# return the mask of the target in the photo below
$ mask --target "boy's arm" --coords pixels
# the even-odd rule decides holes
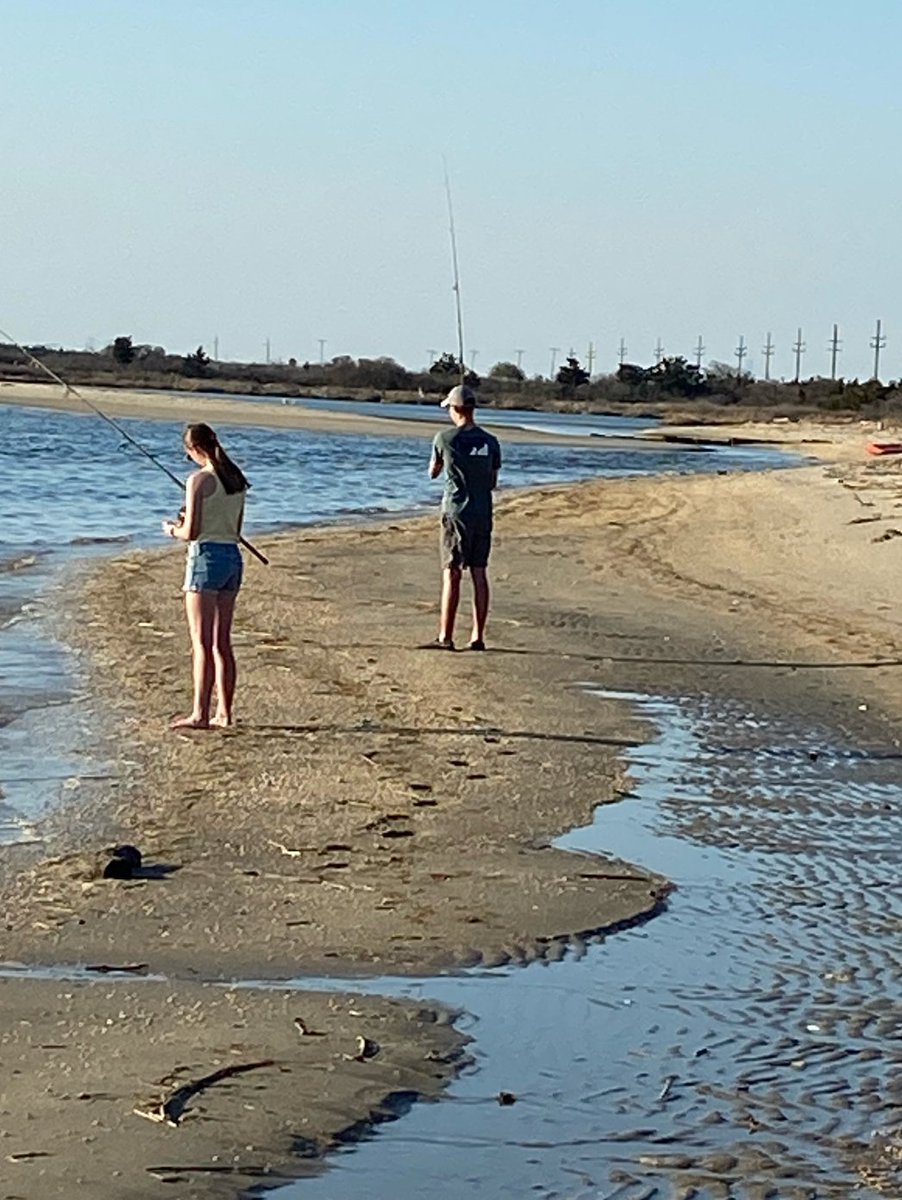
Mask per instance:
[[[502,464],[500,444],[496,439],[493,448],[492,475],[491,486],[493,490],[497,487],[498,477]]]
[[[438,436],[433,442],[429,470],[429,475],[431,479],[437,478],[440,474],[443,468],[444,462],[440,447]]]

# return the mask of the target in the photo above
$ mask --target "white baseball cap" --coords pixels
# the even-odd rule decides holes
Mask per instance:
[[[475,407],[477,398],[474,390],[465,385],[457,385],[451,389],[445,398],[440,402],[442,407],[467,408]]]

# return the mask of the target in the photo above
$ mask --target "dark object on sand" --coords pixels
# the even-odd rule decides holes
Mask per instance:
[[[381,1052],[381,1046],[375,1040],[362,1036],[357,1036],[355,1043],[356,1054],[352,1055],[344,1055],[344,1059],[360,1062],[368,1061],[376,1057]]]
[[[118,965],[101,963],[101,964],[86,965],[85,970],[89,972],[100,973],[104,974],[109,973],[121,973],[146,974],[149,969],[149,964],[145,963],[129,963]]]
[[[175,1127],[179,1126],[189,1102],[193,1097],[216,1083],[240,1074],[274,1065],[275,1060],[269,1059],[224,1067],[198,1079],[178,1087],[164,1101],[144,1107],[136,1107],[132,1110],[138,1115],[150,1120]]]
[[[134,872],[131,864],[126,860],[116,857],[109,859],[103,871],[103,878],[108,879],[112,879],[129,880],[133,878]]]
[[[137,870],[141,868],[142,864],[142,855],[139,849],[133,845],[127,844],[122,844],[116,846],[111,852],[112,856],[129,863],[133,870]]]
[[[130,844],[120,844],[107,851],[111,856],[103,871],[103,878],[128,880],[133,878],[136,872],[140,871],[142,867],[142,854],[138,848]]]
[[[512,1093],[505,1091],[498,1092],[496,1099],[500,1106],[510,1106],[516,1103],[517,1097]]]
[[[298,1032],[301,1037],[318,1037],[327,1036],[322,1032],[313,1030],[307,1024],[299,1015],[293,1019],[293,1023]]]

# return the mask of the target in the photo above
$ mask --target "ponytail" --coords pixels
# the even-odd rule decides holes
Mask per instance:
[[[213,429],[204,423],[186,426],[184,437],[185,444],[200,451],[208,457],[215,472],[226,493],[233,494],[246,491],[251,485],[241,470],[225,451]]]

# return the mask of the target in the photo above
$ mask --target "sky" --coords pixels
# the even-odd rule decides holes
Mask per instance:
[[[466,359],[479,373],[498,361],[520,361],[528,375],[547,374],[571,349],[596,372],[616,370],[622,338],[628,362],[653,363],[656,349],[693,358],[700,337],[705,359],[732,363],[741,338],[749,349],[742,366],[763,375],[765,339],[773,336],[772,377],[794,375],[793,344],[802,328],[802,374],[829,374],[832,326],[839,325],[839,374],[870,377],[876,320],[883,321],[882,378],[902,376],[902,277],[899,47],[902,43],[902,4],[893,0],[168,0],[0,0],[3,54],[0,66],[0,328],[26,342],[100,348],[121,334],[183,354],[201,344],[231,360],[275,360],[391,356],[413,370],[458,347],[444,159],[453,198]]]

